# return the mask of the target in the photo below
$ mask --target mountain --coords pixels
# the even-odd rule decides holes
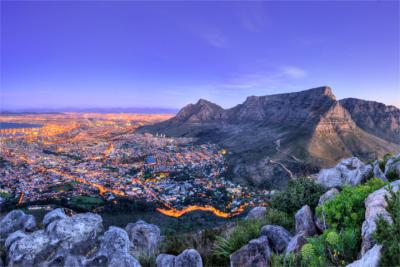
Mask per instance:
[[[241,182],[245,182],[253,186],[260,186],[268,188],[281,188],[285,186],[290,178],[296,175],[305,175],[315,172],[320,168],[329,166],[334,164],[342,158],[354,155],[364,160],[369,160],[382,156],[388,152],[400,150],[399,129],[399,109],[379,103],[353,99],[336,100],[331,88],[324,86],[294,93],[290,93],[262,96],[250,96],[241,104],[229,109],[225,109],[215,104],[205,100],[200,100],[195,104],[189,104],[179,111],[176,116],[166,121],[140,128],[138,132],[162,133],[169,136],[198,138],[198,142],[212,142],[217,143],[224,147],[230,152],[227,157],[228,165],[228,175]]]

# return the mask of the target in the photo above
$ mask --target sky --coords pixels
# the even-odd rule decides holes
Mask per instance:
[[[23,110],[36,109],[153,107],[176,109],[202,98],[207,99],[227,108],[243,102],[249,95],[264,95],[298,91],[325,85],[330,86],[338,99],[352,97],[382,102],[400,107],[400,42],[399,1],[242,1],[148,1],[9,1],[1,1],[1,51],[0,110]]]

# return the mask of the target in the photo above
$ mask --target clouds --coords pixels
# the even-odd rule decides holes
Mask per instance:
[[[208,43],[208,44],[217,48],[222,48],[226,46],[227,42],[227,40],[225,36],[221,33],[215,30],[210,31],[206,32],[205,32],[201,34],[202,39]]]
[[[264,87],[286,87],[290,86],[291,82],[295,80],[297,81],[307,76],[307,72],[303,69],[299,67],[295,66],[284,66],[276,68],[269,68],[240,74],[236,73],[231,76],[219,85],[216,87],[226,90],[258,89]]]
[[[305,77],[307,75],[306,71],[298,67],[292,66],[285,66],[281,68],[282,74],[282,75],[287,76],[287,77],[296,79]]]

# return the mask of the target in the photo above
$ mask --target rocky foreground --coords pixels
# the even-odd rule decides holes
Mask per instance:
[[[161,254],[159,249],[163,238],[160,233],[159,227],[140,220],[134,223],[129,223],[124,229],[112,226],[104,230],[101,216],[93,213],[85,213],[68,216],[60,207],[46,214],[41,222],[36,222],[34,216],[25,214],[22,210],[13,210],[0,219],[0,266],[116,266],[120,267],[131,266],[135,267],[140,266],[139,259],[156,257],[156,266],[161,267],[199,267],[204,265],[201,256],[196,250],[189,248],[178,255]],[[281,226],[277,225],[266,225],[262,227],[260,237],[254,239],[237,251],[230,255],[230,266],[269,266],[272,253],[283,254],[298,253],[309,237],[317,235],[327,228],[324,218],[316,216],[310,206],[306,205],[295,213],[295,231],[294,235]],[[320,198],[318,205],[322,205],[339,193],[340,188],[346,185],[357,185],[374,176],[387,181],[387,174],[400,176],[400,154],[387,160],[384,171],[377,161],[369,166],[354,158],[345,159],[333,168],[323,170],[315,177],[316,181],[325,186],[328,190]],[[362,226],[362,244],[360,254],[360,258],[348,266],[378,266],[382,247],[374,242],[372,235],[376,228],[375,220],[381,215],[390,223],[391,219],[386,209],[387,204],[384,197],[388,192],[386,186],[369,195],[365,200],[365,220]],[[266,207],[254,207],[247,216],[247,221],[265,217]],[[400,189],[400,180],[389,183],[395,192]]]

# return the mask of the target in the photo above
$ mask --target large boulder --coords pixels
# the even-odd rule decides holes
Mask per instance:
[[[321,206],[327,202],[329,200],[334,198],[339,192],[336,188],[332,188],[326,192],[322,195],[321,196],[319,200],[318,205],[317,207]],[[314,219],[316,227],[322,232],[326,229],[327,229],[327,225],[325,219],[324,220],[325,215],[323,210],[322,213],[319,217],[316,213]]]
[[[347,267],[378,267],[381,257],[381,250],[382,246],[378,245],[375,245],[363,255],[362,258],[346,266]]]
[[[296,234],[301,232],[304,231],[308,236],[312,236],[316,234],[316,229],[313,218],[313,214],[310,207],[306,205],[296,212],[295,217],[295,226]]]
[[[370,194],[366,199],[364,203],[366,208],[365,216],[365,220],[362,225],[362,241],[361,254],[364,255],[375,243],[372,236],[376,229],[376,219],[380,216],[386,220],[391,223],[392,220],[389,214],[386,210],[387,204],[384,196],[388,194],[387,187],[386,186]],[[395,192],[400,189],[400,180],[396,180],[390,184]]]
[[[281,226],[275,225],[266,225],[261,228],[261,235],[264,235],[268,237],[269,244],[272,249],[273,249],[275,253],[281,253],[285,251],[287,246],[290,241],[292,237],[292,236],[286,229]]]
[[[130,223],[126,226],[125,230],[127,231],[129,238],[131,242],[131,253],[136,257],[144,253],[149,256],[157,254],[161,240],[160,230],[158,226],[151,224],[149,224],[141,220],[140,220],[135,223]]]
[[[387,179],[383,171],[381,170],[380,165],[378,160],[375,160],[372,165],[373,167],[373,177],[378,178],[386,182],[387,182]]]
[[[287,255],[291,253],[296,253],[300,251],[303,245],[307,243],[307,233],[303,231],[295,235],[290,241],[287,246],[285,253]]]
[[[230,259],[231,267],[264,267],[269,266],[269,262],[271,255],[271,251],[269,245],[268,236],[262,236],[252,240],[246,245],[237,251],[230,255]]]
[[[373,173],[373,169],[371,165],[367,165],[362,162],[356,157],[351,157],[343,160],[334,167],[327,169],[323,169],[317,174],[316,181],[327,188],[337,187],[341,187],[345,185],[357,185],[367,180],[372,177]]]
[[[45,228],[49,224],[54,221],[68,218],[68,217],[65,213],[63,208],[57,208],[47,213],[44,217],[42,223]]]
[[[8,247],[7,257],[8,261],[8,265],[13,266],[25,266],[42,265],[51,252],[50,240],[47,234],[43,230],[39,230],[29,234],[18,234],[17,239],[15,235],[10,235],[11,240],[6,240]]]
[[[156,263],[157,267],[174,267],[174,261],[176,257],[176,256],[168,254],[159,254],[156,259]]]
[[[127,232],[123,229],[116,227],[110,227],[108,231],[107,231],[99,238],[100,242],[100,246],[94,257],[88,260],[86,265],[101,266],[130,267],[140,267],[140,263],[132,256],[129,254],[130,242]]]
[[[34,218],[32,215],[28,215],[23,212],[24,211],[18,210],[13,210],[0,220],[0,242],[2,242],[6,239],[8,235],[18,230],[31,231],[33,231],[36,227],[36,223]]]
[[[53,221],[47,226],[45,231],[48,235],[52,245],[58,245],[58,248],[69,253],[80,255],[85,255],[93,246],[96,241],[98,236],[103,231],[102,219],[99,215],[91,213],[84,213],[62,219]]]
[[[194,249],[187,249],[177,256],[166,254],[159,254],[156,260],[157,267],[201,267],[203,266],[202,259],[199,253]]]
[[[246,217],[247,220],[264,219],[266,214],[266,207],[258,206],[259,207],[254,207],[254,208],[250,210]]]
[[[203,266],[202,259],[200,255],[196,250],[192,249],[186,249],[174,259],[174,267],[201,267]]]
[[[388,160],[385,167],[385,176],[389,179],[393,180],[398,179],[400,179],[400,154],[399,154],[395,156],[388,159]]]

